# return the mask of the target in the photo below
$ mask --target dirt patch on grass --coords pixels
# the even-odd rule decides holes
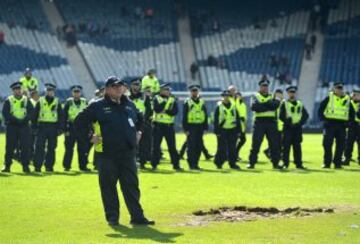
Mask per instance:
[[[190,220],[186,223],[180,224],[180,226],[201,226],[209,224],[211,222],[232,222],[249,221],[253,221],[262,218],[291,218],[304,217],[322,214],[330,214],[335,212],[334,208],[304,208],[296,207],[292,208],[280,209],[273,207],[266,208],[260,207],[255,207],[238,206],[234,207],[223,207],[215,209],[211,209],[207,211],[200,210],[193,212],[191,216],[189,216]]]

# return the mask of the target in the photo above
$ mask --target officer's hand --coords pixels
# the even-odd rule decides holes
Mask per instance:
[[[241,133],[239,133],[238,132],[237,137],[241,137]]]
[[[139,141],[140,141],[142,136],[142,132],[140,131],[139,130],[136,134],[137,143],[139,143]]]
[[[92,142],[95,146],[96,145],[102,142],[102,137],[95,134],[93,134],[91,140],[91,144]]]
[[[64,135],[66,136],[70,136],[70,132],[68,131],[66,131]]]

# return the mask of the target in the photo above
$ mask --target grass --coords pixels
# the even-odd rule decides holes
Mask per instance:
[[[121,227],[112,229],[105,222],[101,203],[96,174],[92,173],[84,174],[75,170],[68,173],[62,172],[63,141],[61,136],[57,153],[56,173],[52,174],[47,173],[27,175],[22,174],[20,164],[14,163],[11,174],[0,174],[0,243],[146,243],[150,242],[207,243],[360,243],[360,228],[350,228],[353,224],[360,225],[360,167],[355,163],[341,171],[321,170],[322,158],[321,135],[304,135],[304,165],[311,170],[305,172],[296,170],[292,164],[289,170],[282,172],[273,171],[269,162],[261,155],[255,170],[230,171],[226,166],[224,170],[217,170],[211,162],[201,161],[201,167],[205,168],[205,172],[193,172],[173,173],[168,161],[162,163],[158,172],[141,171],[139,175],[142,193],[142,203],[147,216],[158,223],[153,227],[131,227],[128,223],[130,218],[121,198]],[[206,226],[177,226],[188,221],[191,213],[196,210],[235,205],[259,206],[284,208],[297,206],[306,207],[335,207],[335,213],[310,217],[294,218],[262,219],[250,222],[237,222],[233,223],[223,222],[211,223]],[[211,152],[215,152],[216,144],[214,135],[206,135],[205,143]],[[251,142],[248,135],[248,140],[241,154],[242,158],[247,159]],[[4,135],[0,139],[0,155],[4,153]],[[180,133],[177,137],[179,148],[184,138]],[[239,164],[244,169],[246,162]],[[181,165],[187,168],[185,160]],[[78,168],[74,162],[73,168]]]

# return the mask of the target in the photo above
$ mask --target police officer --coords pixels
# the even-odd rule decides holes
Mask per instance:
[[[251,109],[254,113],[254,126],[253,131],[252,146],[251,151],[249,157],[249,163],[247,168],[252,169],[254,168],[258,158],[258,153],[262,143],[264,136],[266,135],[269,144],[272,164],[274,169],[282,169],[279,165],[280,155],[280,148],[278,135],[277,122],[277,110],[280,104],[281,100],[279,97],[273,96],[269,93],[269,84],[270,82],[266,79],[262,79],[259,83],[259,90],[256,94],[252,99]]]
[[[173,169],[177,170],[181,170],[179,163],[179,156],[176,147],[174,124],[175,117],[178,112],[178,107],[176,99],[171,93],[169,83],[163,83],[160,88],[160,93],[154,97],[153,102],[154,117],[153,122],[153,147],[152,158],[151,163],[154,170],[156,169],[159,163],[161,156],[161,143],[164,136],[167,143],[168,149],[173,167]]]
[[[141,83],[142,90],[143,92],[146,87],[150,87],[151,91],[153,95],[157,94],[160,90],[160,85],[158,80],[156,76],[156,70],[154,69],[150,69],[147,74],[147,75],[142,78]]]
[[[140,197],[140,192],[135,159],[136,147],[137,142],[141,134],[139,130],[140,125],[138,119],[138,113],[134,105],[124,94],[125,90],[124,83],[116,77],[109,77],[105,84],[106,88],[105,97],[92,103],[77,116],[74,124],[80,138],[87,141],[88,133],[88,126],[95,122],[99,124],[99,134],[92,135],[92,140],[95,145],[101,145],[101,152],[98,152],[100,157],[98,162],[99,182],[106,219],[109,225],[114,226],[119,225],[119,200],[117,192],[117,184],[120,183],[125,202],[131,216],[131,224],[147,225],[154,224],[154,221],[150,221],[144,217],[144,213],[139,201]]]
[[[286,90],[288,97],[288,99],[281,104],[280,109],[280,113],[279,117],[282,122],[284,126],[283,133],[283,155],[282,155],[284,166],[283,164],[283,168],[288,168],[289,164],[289,156],[291,145],[293,150],[294,161],[296,168],[301,169],[305,169],[302,162],[302,152],[301,148],[302,136],[302,127],[306,122],[309,116],[307,111],[300,100],[298,100],[296,96],[297,86],[289,86]]]
[[[354,89],[352,93],[351,104],[353,108],[355,113],[354,118],[354,120],[350,122],[350,125],[348,130],[347,135],[345,146],[345,150],[344,155],[345,159],[342,164],[345,165],[349,165],[352,158],[353,147],[355,142],[357,143],[358,149],[358,163],[360,164],[360,133],[360,119],[359,112],[360,94],[360,90],[356,89]]]
[[[187,88],[190,90],[190,97],[185,100],[183,108],[182,126],[187,137],[187,158],[190,170],[200,170],[199,161],[202,149],[203,148],[199,145],[203,145],[203,137],[204,131],[208,130],[207,115],[207,111],[205,101],[200,97],[199,93],[200,85],[191,85]]]
[[[24,71],[24,76],[20,78],[20,81],[22,85],[23,92],[27,95],[29,90],[38,90],[39,83],[37,79],[36,78],[32,76],[32,71],[30,68],[26,68],[25,73]]]
[[[236,163],[237,159],[236,146],[237,138],[240,137],[241,130],[240,119],[235,105],[230,99],[230,93],[227,89],[221,93],[222,101],[219,101],[215,109],[214,118],[214,131],[217,137],[217,150],[214,162],[218,169],[221,169],[225,161],[228,160],[231,169],[239,170],[240,168]]]
[[[236,147],[237,153],[237,158],[241,160],[241,159],[239,156],[241,148],[242,148],[246,141],[246,134],[247,114],[247,107],[245,103],[242,98],[242,94],[239,92],[237,92],[235,98],[235,105],[240,118],[241,131],[240,135],[239,140]]]
[[[351,107],[350,97],[344,93],[343,88],[343,82],[335,82],[333,89],[329,94],[320,104],[318,111],[318,115],[320,119],[324,122],[324,135],[323,139],[324,155],[324,161],[323,168],[330,168],[331,163],[333,162],[335,166],[335,169],[341,169],[342,160],[342,156],[344,148],[344,144],[346,135],[346,128],[349,121],[353,120],[354,116],[354,110],[352,105]],[[332,146],[335,138],[336,144],[335,154],[333,158],[332,150]]]
[[[43,164],[45,155],[45,168],[47,172],[53,172],[53,167],[55,163],[55,150],[57,146],[57,136],[62,133],[62,109],[59,100],[55,95],[56,85],[49,83],[45,84],[46,90],[46,95],[41,97],[35,108],[33,120],[32,125],[36,132],[37,137],[35,149],[34,162],[35,172],[41,172],[41,168]],[[46,151],[45,149],[45,145],[47,145]]]
[[[65,137],[65,143],[64,141],[65,148],[65,152],[63,160],[63,166],[65,171],[70,171],[71,167],[75,143],[77,143],[78,162],[80,171],[87,172],[91,170],[87,168],[88,160],[88,151],[89,143],[82,144],[83,140],[79,140],[78,135],[75,131],[73,124],[75,119],[80,112],[87,106],[87,102],[85,98],[81,97],[82,86],[78,85],[75,85],[70,88],[72,93],[72,97],[68,98],[64,106],[64,121],[65,129],[64,127]]]
[[[139,79],[135,79],[131,81],[130,90],[130,95],[129,97],[133,102],[138,110],[141,114],[143,118],[142,136],[139,142],[138,152],[138,156],[141,169],[145,169],[145,164],[151,160],[151,155],[152,133],[152,117],[153,113],[152,108],[151,92],[149,89],[145,89],[143,93],[141,91],[140,83]]]
[[[203,140],[202,139],[202,144],[200,145],[202,154],[203,154],[206,160],[210,160],[215,157],[213,155],[209,153],[208,149],[206,148]],[[179,155],[181,159],[184,159],[184,155],[187,150],[187,140],[185,140],[180,150]]]
[[[1,172],[10,172],[10,169],[15,148],[20,144],[20,149],[21,153],[20,160],[23,168],[23,172],[27,173],[30,172],[29,168],[30,136],[30,130],[29,121],[30,121],[33,109],[31,104],[26,96],[22,94],[21,83],[19,82],[15,82],[9,87],[13,90],[13,95],[9,96],[4,103],[2,112],[6,125],[6,142],[5,163],[4,167]]]

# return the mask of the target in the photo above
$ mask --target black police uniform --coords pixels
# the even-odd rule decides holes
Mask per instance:
[[[63,160],[63,166],[66,171],[70,170],[73,157],[75,143],[77,143],[77,148],[79,168],[82,171],[90,171],[87,167],[88,161],[88,149],[90,146],[89,141],[80,140],[78,137],[78,133],[76,133],[73,123],[74,121],[69,118],[69,107],[74,106],[80,107],[87,103],[85,99],[80,99],[76,100],[72,98],[67,100],[64,106],[64,121],[65,126],[64,130],[65,134],[65,139],[64,143],[65,147],[65,152]]]
[[[354,111],[352,106],[349,106],[349,118],[347,121],[335,119],[330,119],[325,117],[324,113],[329,102],[329,96],[327,96],[320,104],[318,111],[318,116],[323,123],[324,129],[323,127],[324,133],[323,141],[324,153],[324,161],[323,168],[330,168],[332,161],[335,165],[335,168],[341,168],[343,151],[344,151],[344,145],[346,137],[346,128],[350,121],[354,120]],[[333,158],[332,147],[335,138],[336,145],[335,154]]]
[[[3,172],[10,172],[10,169],[15,148],[19,145],[20,151],[20,160],[23,167],[23,172],[29,172],[30,150],[31,131],[30,129],[29,122],[31,118],[33,110],[31,103],[28,98],[22,96],[18,99],[14,95],[13,98],[16,102],[21,102],[20,106],[26,110],[24,118],[20,119],[15,116],[12,112],[10,98],[6,99],[3,106],[2,112],[3,116],[6,126],[6,142],[5,163],[4,167]],[[11,85],[11,88],[21,88],[21,84],[22,83],[18,82]]]
[[[45,170],[52,173],[55,161],[57,142],[57,138],[62,132],[63,124],[63,115],[61,105],[59,101],[57,106],[52,105],[51,110],[55,113],[57,113],[57,121],[53,122],[45,122],[39,121],[41,109],[41,97],[35,108],[32,123],[33,128],[36,132],[36,142],[34,158],[34,166],[36,172],[40,172],[45,159]],[[59,98],[46,96],[42,98],[45,99],[48,104],[53,104],[54,100]],[[51,89],[55,89],[55,86],[51,86],[50,85]]]
[[[156,121],[156,118],[154,118],[153,127],[153,145],[152,158],[151,162],[153,169],[156,169],[160,161],[161,157],[161,143],[164,136],[167,143],[168,149],[173,167],[176,171],[177,170],[181,169],[179,163],[179,155],[176,148],[176,144],[174,124],[172,123],[160,123]],[[163,112],[167,101],[168,97],[163,97],[159,94],[154,97],[153,102],[153,110],[155,114]],[[176,99],[175,99],[172,106],[164,112],[170,116],[176,116],[178,112],[178,107]],[[159,103],[156,97],[161,96],[164,102]]]
[[[217,106],[214,113],[214,132],[217,137],[217,151],[215,157],[214,162],[218,169],[221,169],[225,161],[227,160],[229,164],[231,169],[240,169],[240,167],[236,164],[237,158],[236,143],[238,138],[241,131],[240,118],[238,113],[234,104],[232,104],[230,100],[227,104],[221,102],[225,108],[230,109],[231,106],[233,106],[233,110],[231,111],[235,116],[235,123],[234,128],[224,128],[225,120],[220,121],[220,105]],[[223,91],[223,96],[225,93]]]
[[[270,100],[269,96],[272,97],[270,93],[261,95],[265,98],[269,98],[268,102],[261,103],[255,98],[252,102],[251,106],[251,110],[256,113],[269,112],[274,112],[274,116],[270,117],[256,117],[254,123],[252,139],[252,146],[249,157],[249,163],[248,168],[253,169],[257,161],[258,157],[259,150],[265,135],[269,143],[272,165],[273,163],[273,168],[277,169],[281,167],[279,167],[280,154],[279,135],[278,128],[276,111],[280,105],[280,101],[272,98]]]
[[[291,146],[292,146],[293,152],[294,162],[297,168],[304,168],[302,162],[302,152],[301,148],[302,136],[302,127],[307,121],[309,116],[307,110],[303,106],[297,111],[291,111],[294,113],[301,113],[301,120],[297,123],[293,124],[292,119],[287,115],[286,106],[286,102],[289,102],[295,106],[301,101],[295,100],[293,101],[284,101],[280,108],[280,120],[284,122],[283,135],[283,152],[282,156],[284,165],[283,165],[286,169],[289,165],[289,155]]]
[[[141,125],[138,124],[138,114],[134,104],[125,96],[121,96],[120,103],[115,102],[107,96],[92,103],[77,116],[74,123],[76,130],[79,134],[80,138],[87,141],[88,133],[88,126],[97,121],[100,126],[103,148],[101,153],[98,153],[99,157],[98,166],[99,178],[99,182],[106,219],[111,225],[118,223],[119,217],[119,200],[117,192],[117,184],[120,183],[125,202],[131,216],[132,223],[141,222],[145,222],[143,211],[139,201],[140,195],[139,184],[135,159],[137,140],[136,134],[138,129]],[[111,77],[107,83],[112,82],[111,84],[121,82],[116,79]]]
[[[131,92],[129,98],[134,102],[139,99],[143,102],[145,110],[143,116],[142,136],[139,142],[138,151],[138,157],[141,168],[145,168],[145,166],[146,162],[151,161],[152,136],[152,117],[153,113],[152,109],[152,105],[151,103],[152,101],[150,96],[146,96],[141,92],[135,94]]]
[[[183,108],[183,112],[182,125],[184,131],[190,133],[187,137],[187,158],[190,169],[200,169],[198,164],[203,146],[204,145],[203,140],[203,134],[208,128],[207,109],[204,103],[201,108],[204,114],[204,123],[192,123],[188,120],[189,108],[188,99],[184,104]],[[194,104],[200,104],[200,98],[190,98]]]
[[[354,118],[350,123],[347,133],[347,134],[344,153],[345,161],[341,164],[346,165],[350,165],[350,160],[351,162],[353,149],[355,142],[356,142],[358,149],[358,162],[360,165],[360,116],[358,116],[359,112],[359,110],[360,109],[355,110],[356,108],[354,105],[354,111],[355,113]],[[360,102],[354,101],[353,100],[353,104],[355,105],[359,108],[359,104]]]
[[[210,154],[204,143],[203,139],[202,137],[200,148],[201,146],[201,151],[204,156],[206,160],[209,160],[214,157],[212,154]],[[183,158],[185,153],[187,150],[187,138],[182,145],[180,150],[179,153],[180,158]]]

